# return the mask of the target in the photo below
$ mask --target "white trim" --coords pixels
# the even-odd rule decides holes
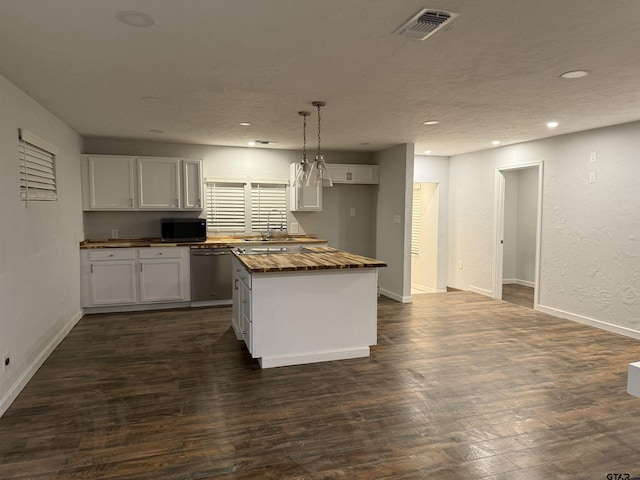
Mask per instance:
[[[54,156],[58,154],[58,148],[54,145],[21,128],[19,131],[19,138],[26,142],[36,146],[54,155]]]
[[[389,298],[396,301],[403,303],[412,303],[412,296],[405,296],[399,295],[395,293],[385,289],[379,288],[379,294]]]
[[[442,291],[435,288],[422,285],[418,283],[412,283],[411,288],[413,289],[420,290],[425,293],[441,293]]]
[[[5,394],[0,400],[0,417],[4,414],[26,385],[55,349],[84,315],[84,311],[80,310],[66,322],[62,329],[58,333],[42,350],[28,367],[20,376],[14,384],[10,386]]]
[[[510,284],[514,284],[528,287],[533,288],[535,288],[535,282],[527,281],[528,280],[514,279],[503,279],[502,284],[505,285]]]
[[[502,172],[537,167],[538,173],[538,188],[536,234],[535,267],[535,277],[533,286],[534,290],[534,310],[539,302],[539,288],[541,264],[541,243],[542,221],[544,166],[544,160],[540,161],[514,165],[496,167],[495,175],[496,183],[494,201],[494,235],[493,282],[494,290],[492,297],[496,299],[502,299],[502,290],[503,250],[504,246],[501,242],[504,237],[504,223],[505,179]]]
[[[258,358],[261,368],[269,368],[293,365],[297,365],[320,362],[370,357],[370,347],[361,347],[352,349],[310,353],[310,354],[297,355],[275,356]]]
[[[470,285],[469,287],[469,291],[480,294],[486,296],[494,298],[493,296],[493,292],[491,292],[491,290],[484,289]]]
[[[573,321],[604,330],[636,339],[640,339],[640,331],[635,330],[588,317],[538,304],[535,308],[535,310],[560,318]]]

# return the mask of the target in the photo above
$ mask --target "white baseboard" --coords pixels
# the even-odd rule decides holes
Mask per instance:
[[[640,331],[612,324],[599,320],[579,315],[538,304],[534,308],[541,312],[557,317],[573,321],[618,334],[636,339],[640,339]]]
[[[535,282],[528,281],[519,279],[503,279],[503,285],[512,284],[520,285],[532,288],[535,288]]]
[[[83,316],[84,312],[81,310],[68,320],[60,331],[43,349],[25,371],[21,374],[16,382],[10,386],[6,394],[0,400],[0,417],[4,414],[29,381],[50,355],[71,330]]]
[[[412,303],[412,297],[410,296],[405,296],[399,295],[393,292],[380,288],[379,289],[379,294],[380,294],[398,302],[403,303]]]
[[[368,347],[360,347],[349,349],[333,351],[324,351],[305,354],[267,357],[263,357],[258,359],[260,366],[264,369],[284,366],[297,365],[329,361],[370,357],[370,348]]]
[[[470,285],[468,289],[472,292],[491,297],[493,296],[493,292],[489,290],[484,289]]]

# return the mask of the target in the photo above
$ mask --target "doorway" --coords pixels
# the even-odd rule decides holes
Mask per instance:
[[[439,184],[430,182],[413,183],[413,199],[411,245],[411,294],[433,293],[437,292],[438,240]]]
[[[494,283],[494,298],[503,300],[503,289],[506,299],[524,306],[522,302],[529,298],[529,308],[535,308],[538,303],[539,258],[542,194],[542,162],[520,166],[497,168],[496,173],[496,201]]]

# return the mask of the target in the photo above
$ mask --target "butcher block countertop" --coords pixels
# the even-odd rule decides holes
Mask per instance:
[[[307,235],[302,235],[298,236],[290,236],[282,239],[275,237],[271,240],[267,241],[263,241],[258,237],[210,237],[204,242],[195,242],[177,243],[163,242],[158,238],[113,239],[105,239],[85,240],[80,243],[80,249],[113,248],[166,247],[187,246],[193,248],[220,248],[237,247],[243,245],[271,245],[294,244],[305,244],[326,243],[326,240]]]
[[[331,247],[308,247],[299,253],[280,253],[246,254],[239,253],[234,251],[234,254],[251,273],[260,273],[313,270],[340,269],[349,269],[387,267],[386,262],[335,249]]]

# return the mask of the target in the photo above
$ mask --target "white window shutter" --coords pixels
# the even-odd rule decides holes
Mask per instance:
[[[57,200],[57,188],[55,160],[58,151],[56,147],[20,128],[19,133],[19,144],[18,155],[20,178],[20,198],[27,201],[40,200]]]
[[[244,183],[218,182],[207,182],[206,187],[206,200],[207,226],[208,230],[213,232],[232,231],[245,231],[245,200]]]
[[[278,229],[286,230],[286,184],[264,183],[251,183],[251,229],[254,231],[266,231],[268,226],[273,230]]]

